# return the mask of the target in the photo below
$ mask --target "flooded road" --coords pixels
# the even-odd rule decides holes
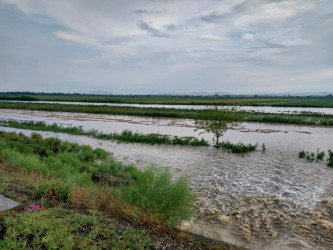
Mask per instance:
[[[223,150],[210,147],[200,147],[165,145],[153,145],[120,143],[58,133],[42,132],[46,136],[56,136],[61,139],[102,148],[114,153],[116,159],[142,167],[152,164],[162,167],[169,167],[175,175],[190,175],[192,189],[197,195],[196,207],[197,211],[194,220],[183,225],[185,229],[214,238],[255,249],[329,249],[333,242],[333,169],[326,166],[325,162],[309,162],[298,158],[298,153],[303,150],[313,151],[333,149],[333,128],[281,125],[254,123],[243,123],[238,129],[227,131],[222,140],[229,140],[234,143],[259,143],[257,151],[244,155],[230,154]],[[85,129],[97,129],[106,133],[128,129],[144,133],[156,133],[179,136],[199,136],[199,131],[195,132],[192,120],[180,119],[169,119],[123,116],[98,115],[74,113],[10,110],[0,109],[0,119],[7,119],[44,121],[48,123],[57,123],[66,125],[81,126]],[[7,128],[0,128],[7,131],[23,131],[28,134],[32,131]],[[212,142],[212,136],[204,133],[204,138]],[[261,146],[264,142],[267,151],[261,152]]]

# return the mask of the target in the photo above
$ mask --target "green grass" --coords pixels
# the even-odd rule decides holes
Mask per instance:
[[[255,151],[258,145],[258,144],[253,145],[251,144],[246,144],[240,143],[234,144],[228,141],[222,141],[220,144],[221,147],[227,150],[231,153],[245,153]]]
[[[93,214],[84,215],[67,209],[57,208],[39,211],[27,211],[16,216],[7,216],[0,225],[4,234],[0,241],[0,248],[3,249],[106,249],[112,247],[112,249],[148,249],[154,247],[155,244],[150,237],[148,231],[144,230],[129,228],[125,228],[120,231],[116,230],[103,216],[97,216]]]
[[[0,132],[0,157],[4,160],[8,161],[30,173],[33,172],[48,178],[48,182],[41,182],[33,185],[33,190],[37,198],[43,197],[51,201],[71,202],[72,198],[70,193],[80,187],[93,189],[99,185],[105,185],[107,189],[106,193],[110,194],[110,199],[119,199],[125,201],[137,210],[134,214],[143,215],[147,214],[152,216],[155,221],[162,222],[174,226],[182,220],[190,217],[192,213],[193,200],[193,196],[190,190],[186,179],[182,178],[174,180],[168,170],[160,170],[149,168],[142,171],[131,165],[125,165],[119,162],[115,161],[109,153],[101,149],[93,149],[89,146],[85,145],[79,145],[74,143],[64,142],[56,138],[51,138],[43,139],[41,135],[35,134],[31,137],[27,137],[22,134]],[[110,181],[101,182],[102,179]],[[115,178],[117,183],[113,182]]]
[[[80,112],[96,114],[125,115],[127,115],[157,117],[187,118],[192,119],[196,119],[201,111],[197,110],[166,108],[153,108],[131,107],[109,106],[103,105],[99,106],[93,105],[55,104],[41,103],[22,103],[0,102],[0,108],[33,110],[50,111],[75,112]],[[294,114],[277,114],[253,112],[244,112],[244,121],[249,122],[279,123],[297,124],[330,126],[333,125],[333,115],[327,114],[308,113]]]
[[[333,107],[333,98],[329,96],[325,97],[254,97],[211,96],[147,96],[107,96],[85,95],[46,95],[38,94],[30,95],[23,93],[13,94],[11,95],[4,95],[0,96],[0,100],[9,100],[54,101],[77,102],[108,103],[125,103],[148,104],[161,104],[184,105],[210,105],[221,104],[219,105],[237,104],[251,106],[265,106],[288,107]]]
[[[153,134],[144,134],[136,132],[132,132],[131,130],[124,130],[120,133],[115,132],[106,134],[94,129],[88,130],[83,130],[82,127],[68,126],[64,127],[55,123],[51,125],[47,125],[44,121],[26,121],[4,120],[0,120],[0,126],[34,130],[45,131],[59,132],[66,133],[74,135],[83,135],[99,139],[110,140],[115,140],[125,142],[131,142],[151,144],[173,144],[182,145],[203,146],[207,146],[209,145],[207,141],[203,139],[191,138],[187,138],[173,137],[165,135]]]

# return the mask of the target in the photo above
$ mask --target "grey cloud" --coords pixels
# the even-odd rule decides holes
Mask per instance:
[[[134,41],[134,39],[130,37],[120,37],[116,38],[110,39],[104,42],[104,44],[111,45],[119,44],[123,44],[129,42]]]
[[[276,3],[288,1],[289,0],[273,0],[269,1],[263,0],[247,0],[245,1],[240,3],[232,7],[230,11],[222,14],[216,11],[213,12],[208,15],[202,16],[200,18],[202,21],[210,23],[219,23],[228,19],[236,18],[238,16],[243,14],[243,13],[253,9],[257,8],[261,5],[263,5],[271,3]]]
[[[151,26],[145,22],[144,21],[140,21],[139,26],[139,28],[146,31],[156,37],[168,37],[168,35],[163,33],[159,30]]]
[[[165,25],[164,28],[169,31],[174,31],[180,28],[180,26],[178,25],[171,24],[169,25]]]
[[[201,16],[200,19],[205,22],[212,23],[214,23],[220,21],[223,17],[224,15],[223,14],[219,14],[219,13],[215,11],[216,12],[212,12],[211,14],[205,16]]]
[[[133,13],[138,14],[144,14],[148,15],[157,14],[161,14],[166,13],[166,10],[164,9],[156,9],[154,8],[149,10],[147,9],[140,9],[133,11]]]

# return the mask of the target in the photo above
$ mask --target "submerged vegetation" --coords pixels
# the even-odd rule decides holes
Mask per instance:
[[[115,132],[106,134],[94,129],[88,130],[83,130],[82,127],[69,126],[65,126],[54,123],[49,125],[42,121],[26,121],[4,120],[0,120],[0,126],[34,130],[45,131],[59,132],[66,133],[74,135],[83,135],[99,139],[110,140],[116,140],[126,142],[135,142],[151,144],[176,144],[181,145],[204,146],[209,146],[208,142],[202,138],[200,140],[196,138],[188,137],[184,138],[176,137],[172,137],[167,135],[153,134],[144,134],[136,132],[132,132],[131,130],[124,130],[120,133]]]
[[[333,167],[333,151],[329,150],[328,153],[329,155],[328,162],[327,166]]]
[[[231,153],[245,153],[255,151],[258,145],[258,144],[253,145],[251,144],[246,144],[240,143],[234,144],[228,141],[224,141],[220,143],[220,145],[221,147],[227,150]]]
[[[303,150],[298,154],[299,158],[305,158],[307,161],[312,162],[316,160],[317,161],[323,161],[325,156],[326,155],[324,151],[320,151],[319,147],[317,150],[317,153],[306,151]],[[327,166],[329,166],[333,167],[333,152],[330,150],[328,150],[328,155],[327,162],[328,160]]]
[[[182,118],[197,119],[200,112],[200,110],[186,109],[162,108],[153,108],[131,107],[111,106],[103,105],[99,106],[93,105],[58,104],[42,103],[33,103],[11,102],[0,102],[0,108],[18,109],[33,110],[50,111],[73,112],[79,112],[98,114],[123,115],[149,116],[152,117],[163,117]],[[319,125],[328,126],[333,125],[333,115],[328,114],[308,113],[286,114],[278,114],[254,112],[244,112],[244,122],[280,123],[315,125]]]
[[[5,217],[0,218],[0,249],[108,249],[149,249],[155,246],[176,248],[190,248],[223,249],[223,247],[194,238],[168,226],[178,226],[182,220],[189,219],[192,215],[194,196],[189,188],[187,179],[183,177],[174,179],[168,170],[158,170],[152,167],[141,171],[132,165],[125,165],[120,162],[115,161],[109,153],[99,148],[94,149],[89,146],[66,142],[53,138],[44,139],[40,134],[35,133],[30,137],[15,133],[0,132],[0,170],[1,174],[0,193],[5,195],[22,203],[23,207],[38,207],[38,211],[20,208],[5,213]]]

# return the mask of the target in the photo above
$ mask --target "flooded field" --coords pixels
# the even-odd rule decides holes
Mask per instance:
[[[109,106],[137,107],[156,108],[164,108],[185,109],[189,109],[200,110],[206,108],[210,106],[204,105],[175,105],[153,104],[145,104],[123,103],[102,103],[80,102],[73,102],[51,101],[2,101],[5,102],[16,102],[39,103],[62,104],[87,105],[93,105],[100,106],[104,105]],[[243,106],[239,108],[242,110],[255,112],[274,113],[299,113],[306,112],[326,114],[333,114],[333,108],[323,108],[307,107],[309,108],[301,107],[281,107],[259,106]]]
[[[184,224],[185,229],[209,237],[256,249],[329,249],[333,244],[333,169],[326,166],[325,162],[309,162],[298,158],[298,152],[305,150],[316,152],[318,148],[326,151],[333,148],[333,128],[281,125],[254,123],[244,123],[237,129],[228,131],[223,138],[232,142],[259,143],[257,151],[243,155],[230,154],[225,151],[211,147],[200,147],[165,145],[153,145],[119,143],[78,136],[48,132],[42,132],[46,136],[56,136],[61,139],[103,148],[113,153],[116,159],[142,167],[152,164],[162,167],[169,167],[175,175],[189,175],[192,188],[197,195],[195,219]],[[47,123],[57,123],[70,126],[81,126],[85,129],[97,129],[106,133],[128,129],[144,133],[157,133],[178,136],[199,136],[199,131],[194,132],[193,120],[83,114],[79,113],[45,112],[0,109],[0,118],[5,119],[45,121]],[[7,128],[0,128],[7,131],[21,131],[28,134],[32,131]],[[204,133],[204,138],[212,142],[212,136]],[[261,146],[264,142],[267,151],[261,152]]]

